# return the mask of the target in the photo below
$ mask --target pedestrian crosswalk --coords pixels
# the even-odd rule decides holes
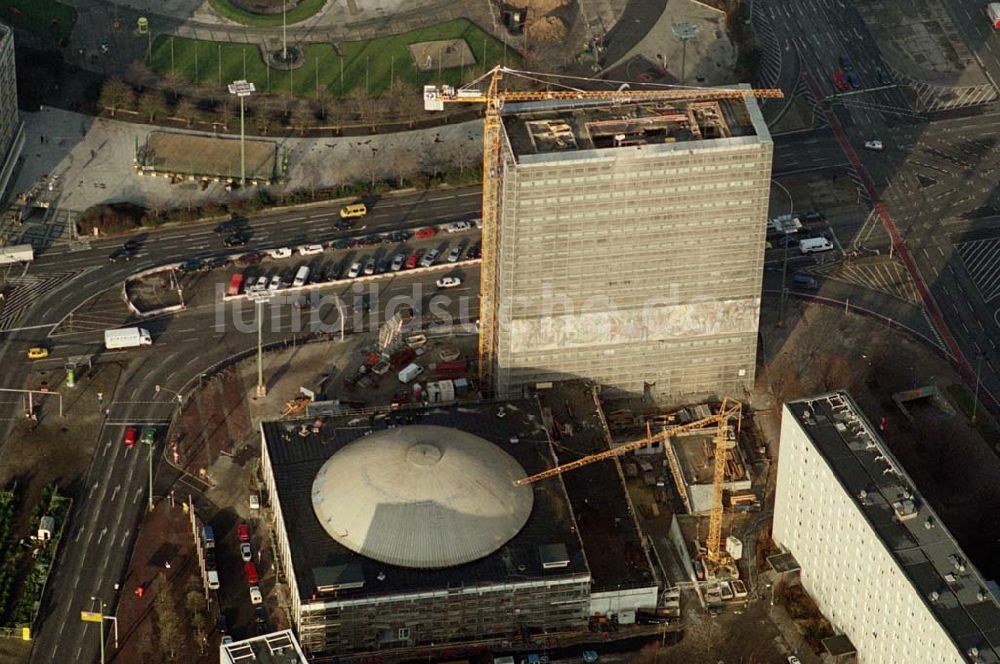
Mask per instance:
[[[34,303],[39,296],[76,275],[75,271],[35,275],[29,274],[7,278],[3,291],[4,298],[0,303],[0,331],[9,330],[16,327],[25,313]]]
[[[946,110],[978,105],[994,101],[997,97],[997,93],[992,84],[985,82],[979,85],[955,87],[936,86],[897,75],[912,90],[915,97],[915,108],[920,111],[929,112]]]
[[[964,242],[957,244],[957,251],[967,272],[978,290],[983,301],[987,303],[1000,296],[1000,237],[987,239]]]
[[[908,272],[903,264],[897,260],[881,258],[873,260],[868,260],[819,266],[808,271],[816,275],[845,282],[887,294],[916,306],[921,304],[920,297]]]

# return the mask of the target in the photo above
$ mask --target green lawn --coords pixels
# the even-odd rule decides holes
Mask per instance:
[[[261,27],[282,26],[282,14],[259,14],[247,11],[236,6],[229,0],[209,0],[211,6],[220,15],[233,21],[247,25]],[[285,19],[287,26],[304,20],[316,14],[325,4],[326,0],[303,0],[298,5],[286,12]]]
[[[392,77],[405,79],[418,86],[434,82],[459,84],[463,68],[444,69],[439,80],[436,71],[422,73],[416,69],[407,47],[410,43],[448,39],[465,39],[477,60],[475,71],[481,74],[485,44],[485,60],[488,68],[503,61],[504,46],[467,20],[460,19],[431,27],[394,36],[341,44],[342,58],[330,44],[312,44],[305,47],[306,65],[290,72],[267,68],[256,47],[225,42],[215,42],[160,36],[154,41],[151,66],[158,74],[167,75],[171,72],[171,42],[173,42],[173,71],[188,80],[218,86],[244,77],[255,84],[259,92],[282,92],[291,88],[297,96],[315,96],[317,84],[327,86],[333,96],[347,95],[356,87],[365,88],[367,68],[368,90],[375,94],[389,88]],[[512,59],[516,54],[508,52],[508,63],[517,64]],[[220,55],[222,60],[221,77],[219,65]]]
[[[77,12],[73,7],[54,0],[0,0],[0,21],[11,25],[54,38],[57,42],[68,39],[77,18]]]

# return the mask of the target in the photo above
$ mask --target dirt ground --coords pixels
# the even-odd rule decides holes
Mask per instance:
[[[408,48],[418,70],[425,71],[475,65],[476,61],[465,39],[454,39],[410,44]]]
[[[158,172],[200,175],[235,177],[240,176],[240,141],[231,139],[222,139],[158,131],[150,134],[144,148],[146,152],[146,164]],[[275,173],[276,148],[273,142],[259,140],[245,140],[247,177],[269,180]]]

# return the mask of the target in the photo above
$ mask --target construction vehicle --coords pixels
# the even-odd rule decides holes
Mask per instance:
[[[722,548],[722,536],[724,505],[723,500],[726,466],[729,454],[736,444],[735,438],[730,435],[730,422],[735,420],[735,434],[739,434],[742,418],[742,404],[726,396],[715,414],[688,423],[665,426],[660,432],[654,434],[647,423],[647,437],[566,463],[536,474],[516,480],[514,485],[523,486],[606,459],[614,458],[659,442],[667,442],[669,438],[685,432],[699,430],[714,425],[716,429],[714,436],[713,501],[709,522],[709,529],[702,558],[710,578],[737,578],[738,574],[730,555]],[[683,486],[678,486],[679,490],[684,497]],[[675,471],[675,479],[680,483]]]
[[[779,89],[746,89],[662,86],[639,90],[626,89],[629,84],[622,83],[617,90],[584,90],[564,84],[553,75],[520,71],[498,66],[458,89],[448,86],[423,86],[425,111],[442,111],[445,103],[485,104],[483,140],[482,249],[479,336],[479,374],[480,390],[492,393],[495,365],[496,324],[497,244],[499,236],[498,219],[501,137],[501,111],[506,103],[565,100],[568,104],[579,104],[581,100],[603,100],[615,104],[649,101],[707,101],[748,97],[781,98],[784,93]],[[558,89],[526,91],[500,90],[500,84],[505,76],[513,77],[534,85],[541,84]],[[572,79],[574,83],[596,87],[609,85],[609,81],[576,77]]]

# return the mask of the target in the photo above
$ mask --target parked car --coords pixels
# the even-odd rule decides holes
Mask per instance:
[[[800,241],[797,234],[785,234],[778,237],[774,240],[774,246],[781,248],[793,248],[797,247]]]
[[[853,71],[848,71],[846,74],[848,82],[853,89],[860,89],[862,86],[862,82],[857,72]]]
[[[452,288],[461,285],[461,279],[455,277],[448,276],[440,278],[436,281],[436,287],[443,289]]]
[[[463,250],[462,246],[457,246],[452,248],[447,257],[447,262],[452,263],[457,262],[460,258]]]
[[[257,264],[262,260],[263,256],[260,252],[250,252],[240,256],[236,261],[237,265],[246,266]]]
[[[214,549],[206,549],[204,553],[205,563],[205,569],[211,571],[216,570],[217,566],[216,555]]]
[[[266,275],[259,276],[254,284],[250,290],[257,292],[267,290],[269,281]]]
[[[364,275],[369,276],[375,274],[376,268],[376,263],[375,258],[369,257],[366,262],[364,268]]]
[[[178,269],[183,273],[192,272],[199,270],[202,266],[202,262],[198,259],[190,259],[185,261],[180,264]]]
[[[412,269],[416,268],[420,259],[421,255],[421,250],[415,250],[407,259],[404,265],[405,269]]]
[[[413,232],[406,230],[397,230],[391,232],[386,236],[389,241],[396,242],[403,242],[408,240],[413,236]]]
[[[155,439],[156,431],[154,427],[148,426],[147,427],[143,427],[140,439],[141,443],[148,445],[154,445]]]
[[[249,505],[250,509],[257,510],[261,507],[259,495],[255,492],[251,492],[249,496]]]
[[[259,577],[257,569],[253,562],[247,561],[244,564],[245,575],[248,583],[252,586],[256,586],[259,582]]]
[[[433,237],[437,234],[437,230],[432,227],[425,227],[420,229],[415,232],[415,237],[419,239],[424,239]]]
[[[48,349],[43,347],[33,347],[28,350],[27,355],[28,359],[43,359],[48,357],[49,353]]]
[[[351,241],[347,239],[339,239],[331,242],[329,246],[333,249],[341,250],[350,248],[351,244]]]
[[[304,245],[297,247],[298,253],[302,256],[315,255],[323,253],[323,246],[320,244],[311,244],[309,245]]]
[[[425,268],[432,266],[440,254],[440,250],[436,248],[430,250],[420,261],[420,266]]]
[[[814,291],[819,289],[819,283],[815,278],[807,274],[801,273],[794,273],[792,279],[792,285],[797,288]]]
[[[124,443],[125,447],[130,448],[135,445],[138,434],[138,429],[135,427],[129,427],[125,429],[124,439]]]
[[[853,70],[853,63],[847,55],[840,55],[838,60],[840,66],[845,72],[849,72]]]
[[[449,233],[462,232],[468,230],[472,227],[471,223],[467,221],[459,221],[450,223],[445,226],[445,231]]]
[[[282,280],[280,274],[276,274],[271,277],[268,287],[268,290],[273,291],[279,290],[282,286]]]
[[[292,252],[291,248],[285,247],[280,248],[270,249],[266,250],[266,252],[271,258],[276,259],[283,259],[288,258],[292,256]]]
[[[842,70],[838,68],[833,72],[833,80],[836,90],[841,91],[845,91],[849,89],[849,84]]]
[[[869,140],[864,143],[864,147],[869,150],[876,151],[882,151],[884,148],[883,142],[880,140]]]
[[[466,254],[467,259],[477,259],[481,258],[481,244],[477,242],[470,247]]]
[[[248,524],[244,523],[238,523],[237,526],[237,537],[240,542],[249,542],[251,539],[251,534],[250,529]]]
[[[326,281],[330,282],[335,281],[341,278],[343,271],[343,266],[341,262],[334,262],[328,269],[325,275]]]
[[[241,557],[243,561],[248,562],[252,560],[252,555],[251,544],[248,542],[240,542],[240,551]]]
[[[792,655],[787,657],[787,664],[802,664],[797,656]]]
[[[262,594],[258,586],[254,585],[249,588],[251,603],[254,605],[258,605],[263,603],[263,599]]]
[[[392,263],[390,268],[392,272],[397,272],[401,270],[406,262],[407,257],[404,253],[399,253],[393,258]]]
[[[223,635],[222,639],[221,640],[221,645],[228,645],[234,643],[234,640],[232,636],[228,635]]]
[[[883,86],[891,84],[891,80],[883,69],[877,68],[875,72],[876,79],[878,84]]]
[[[340,219],[334,223],[336,229],[341,230],[346,230],[351,228],[355,224],[349,219]]]
[[[359,276],[363,268],[362,263],[357,261],[352,264],[348,272],[348,278],[355,278]]]

